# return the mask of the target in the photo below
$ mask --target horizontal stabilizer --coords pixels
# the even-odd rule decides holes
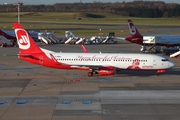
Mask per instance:
[[[23,57],[25,57],[37,60],[41,60],[41,59],[34,56],[30,54],[18,54],[18,56]]]
[[[121,37],[116,37],[116,38],[121,40],[125,40],[125,38]]]

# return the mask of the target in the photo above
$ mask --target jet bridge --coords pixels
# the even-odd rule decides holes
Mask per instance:
[[[46,44],[56,44],[61,43],[61,41],[55,37],[52,33],[39,33],[38,35],[38,39],[42,42]]]
[[[115,35],[115,33],[114,32],[110,32],[103,38],[102,39],[101,43],[107,44],[106,43],[108,44],[113,43],[117,43],[117,41],[114,41]]]
[[[85,38],[81,38],[77,41],[76,42],[75,44],[79,44],[83,43],[84,45]]]
[[[57,44],[58,43],[61,43],[62,41],[56,37],[55,38],[54,34],[50,33],[52,34],[49,34],[49,38],[55,40]]]
[[[38,38],[42,43],[46,44],[50,44],[50,42],[47,38],[46,40],[45,33],[40,33],[38,34]]]
[[[116,41],[114,41],[115,35],[115,33],[114,32],[110,32],[104,37],[97,36],[93,36],[88,40],[90,41],[86,41],[85,44],[113,44],[118,42]]]
[[[65,31],[65,35],[66,39],[65,44],[84,44],[85,40],[85,38],[82,38],[76,37],[72,31]]]
[[[66,39],[65,44],[75,44],[75,42],[77,42],[78,37],[75,37],[74,33],[71,31],[65,31],[65,36],[67,40]]]

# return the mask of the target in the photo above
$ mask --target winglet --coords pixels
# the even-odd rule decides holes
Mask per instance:
[[[82,49],[84,53],[88,53],[88,52],[84,45],[82,43]]]

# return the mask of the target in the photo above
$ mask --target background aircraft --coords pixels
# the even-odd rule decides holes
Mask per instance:
[[[128,25],[131,36],[129,36],[125,38],[116,37],[119,39],[122,39],[127,41],[141,45],[142,45],[141,51],[145,52],[146,51],[151,53],[156,52],[162,52],[168,54],[173,53],[179,50],[179,48],[174,48],[174,46],[179,46],[180,44],[180,35],[164,35],[148,36],[142,36],[137,29],[131,20],[128,20]],[[147,51],[146,46],[150,47],[149,48]],[[161,46],[165,47],[162,50]]]
[[[175,65],[167,59],[163,57],[155,55],[147,54],[138,54],[106,53],[87,53],[89,52],[81,53],[58,53],[38,47],[34,41],[29,35],[22,27],[19,23],[14,23],[14,27],[18,45],[20,50],[18,56],[20,59],[39,65],[53,68],[62,69],[71,69],[84,70],[88,70],[88,76],[92,76],[93,74],[106,75],[113,75],[116,73],[116,69],[135,70],[154,70],[158,72],[156,73],[161,73],[167,71],[165,70],[171,68]],[[86,51],[84,47],[82,51]]]
[[[10,40],[16,40],[16,36],[14,32],[15,31],[11,31],[1,30],[0,28],[0,35],[5,37],[6,38]],[[38,33],[40,32],[34,31],[28,31],[28,32],[33,39],[38,39]]]
[[[16,37],[14,31],[5,31],[0,29],[0,35],[3,36],[8,39],[12,40],[16,40]]]
[[[14,43],[7,39],[3,36],[0,35],[0,46],[3,47],[13,47],[15,43]]]

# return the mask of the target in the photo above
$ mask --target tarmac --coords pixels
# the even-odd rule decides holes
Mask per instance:
[[[101,76],[95,75],[92,77],[87,77],[87,71],[53,69],[31,64],[17,58],[18,48],[13,47],[11,48],[0,48],[0,119],[3,120],[74,120],[180,120],[180,60],[169,58],[169,56],[164,56],[175,63],[175,67],[157,76],[155,71],[131,71],[127,70],[118,72],[116,75],[106,76]],[[118,41],[118,44],[88,45],[85,46],[89,52],[98,52],[133,53],[140,53],[140,48],[141,46],[124,41]],[[66,45],[62,44],[52,45],[41,45],[38,43],[40,47],[59,52],[82,52],[82,49],[80,45]],[[159,53],[158,55],[163,55]]]

